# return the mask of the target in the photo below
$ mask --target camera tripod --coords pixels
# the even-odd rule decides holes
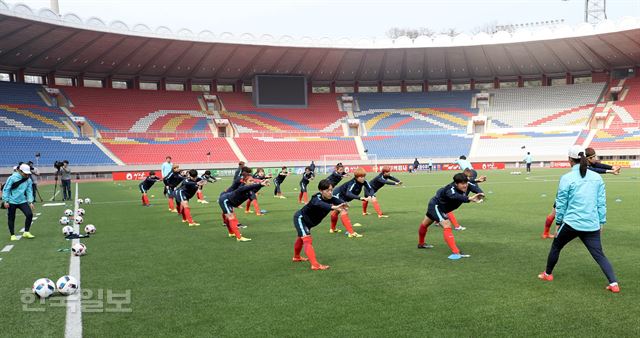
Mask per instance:
[[[58,167],[56,174],[55,172],[54,181],[54,189],[53,194],[50,200],[51,201],[55,201],[56,195],[57,194],[58,182],[61,169],[59,168]],[[63,188],[64,187],[60,187],[61,191]],[[60,182],[60,186],[62,183],[63,182]]]

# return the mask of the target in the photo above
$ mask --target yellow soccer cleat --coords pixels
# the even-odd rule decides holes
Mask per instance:
[[[237,242],[247,242],[252,240],[249,238],[242,237],[238,239],[237,238]]]
[[[17,236],[13,235],[11,235],[10,240],[11,241],[18,241],[18,240]]]
[[[193,223],[189,223],[189,227],[196,227],[200,225],[200,223],[194,222]]]
[[[24,232],[22,236],[23,238],[32,239],[36,237],[29,232]]]
[[[329,232],[329,233],[333,234],[337,233],[341,233],[343,231],[339,229],[332,230],[334,229],[330,229]]]

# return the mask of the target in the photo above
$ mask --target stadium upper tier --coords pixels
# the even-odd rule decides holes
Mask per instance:
[[[203,94],[194,92],[186,92],[130,90],[60,87],[73,104],[70,109],[75,115],[82,116],[92,121],[99,130],[127,130],[133,132],[155,131],[162,132],[189,131],[205,131],[208,127],[206,119],[207,115],[201,109],[197,98]]]
[[[566,126],[584,126],[588,121],[598,100],[606,87],[606,83],[593,83],[591,84],[578,84],[561,86],[526,88],[500,89],[487,90],[492,95],[491,104],[483,111],[494,123],[491,128],[551,127]]]
[[[300,133],[322,133],[326,135],[342,135],[341,122],[347,117],[346,113],[338,111],[337,96],[333,94],[308,94],[308,107],[291,109],[283,108],[258,108],[253,104],[250,93],[223,93],[218,94],[224,105],[225,110],[220,113],[222,117],[230,120],[241,134],[261,132],[274,133],[287,133],[291,132]]]
[[[29,84],[12,84],[4,82],[0,82],[0,129],[6,129],[35,132],[36,131],[57,131],[66,134],[71,134],[70,129],[62,122],[68,118],[58,107],[48,107],[38,93],[42,91],[42,86]]]
[[[597,132],[593,138],[590,145],[596,149],[611,150],[629,149],[633,150],[635,154],[640,155],[640,78],[626,79],[624,84],[625,90],[621,93],[620,100],[611,105],[611,113],[614,115],[608,127]]]
[[[114,21],[108,25],[98,18],[83,19],[73,14],[58,15],[47,9],[36,11],[22,4],[10,5],[0,0],[0,70],[41,74],[60,74],[98,79],[162,79],[211,83],[212,78],[219,82],[234,83],[239,80],[247,83],[257,74],[298,74],[307,76],[311,83],[378,82],[413,82],[453,80],[491,82],[495,79],[550,76],[563,77],[567,74],[580,75],[640,65],[640,21],[633,17],[615,23],[607,21],[595,27],[586,24],[575,27],[559,26],[554,29],[520,30],[513,33],[501,32],[491,35],[482,33],[472,36],[461,34],[454,38],[446,36],[388,39],[316,39],[305,37],[297,40],[288,36],[277,38],[267,35],[256,37],[250,34],[235,35],[228,33],[214,34],[208,31],[195,34],[185,28],[173,34],[166,26],[153,30],[143,24],[130,27],[121,21]]]

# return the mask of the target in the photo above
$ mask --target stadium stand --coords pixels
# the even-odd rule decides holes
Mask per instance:
[[[346,113],[339,111],[336,94],[309,94],[307,108],[259,108],[254,106],[250,94],[244,93],[221,93],[220,96],[225,108],[220,114],[223,118],[227,118],[233,123],[240,134],[251,133],[283,133],[310,134],[319,133],[337,136],[342,135],[341,126],[342,120],[347,117]]]
[[[71,101],[74,106],[70,109],[75,115],[82,116],[92,121],[97,128],[102,131],[115,130],[119,131],[128,130],[132,132],[157,131],[204,131],[207,127],[206,114],[202,112],[197,98],[202,94],[195,92],[127,90],[112,89],[64,87],[60,88]]]
[[[214,138],[210,133],[190,134],[162,134],[140,133],[127,133],[120,137],[117,133],[104,132],[102,136],[101,143],[106,147],[126,164],[151,164],[163,162],[168,153],[172,156],[175,163],[206,163],[237,162],[238,158],[224,138]]]
[[[26,131],[53,131],[51,130],[71,132],[62,122],[67,117],[58,107],[48,107],[38,93],[43,88],[39,85],[27,84],[12,84],[4,82],[0,82],[0,129],[10,129]]]
[[[527,152],[531,152],[535,159],[540,160],[566,157],[566,149],[575,143],[580,133],[579,131],[573,131],[569,132],[563,131],[537,132],[520,132],[499,134],[497,133],[489,133],[479,136],[470,155],[475,160],[481,159],[504,160],[522,159]]]
[[[357,158],[358,154],[355,142],[353,138],[341,137],[331,137],[289,137],[285,138],[279,137],[242,137],[235,140],[245,156],[249,161],[306,161],[323,159],[323,155],[351,155],[350,158]]]
[[[617,101],[611,107],[614,116],[608,128],[598,131],[592,140],[590,146],[598,150],[632,149],[636,150],[636,153],[640,154],[640,78],[626,79],[625,85],[627,92]]]
[[[465,134],[436,134],[426,137],[415,135],[410,135],[394,136],[390,135],[384,136],[366,136],[362,137],[363,143],[368,152],[377,155],[379,159],[408,159],[416,157],[426,158],[430,157],[435,158],[449,158],[458,156],[469,153],[473,137]]]
[[[591,84],[581,84],[527,88],[492,89],[487,91],[492,95],[491,105],[484,110],[484,114],[490,118],[493,128],[552,127],[569,126],[576,127],[585,126],[606,86],[606,83],[593,83]]]
[[[26,136],[8,135],[4,133],[0,135],[0,144],[7,145],[2,152],[3,156],[0,156],[0,165],[7,166],[14,166],[17,162],[31,160],[35,162],[35,153],[40,153],[41,156],[39,162],[41,166],[50,166],[57,160],[68,160],[73,166],[84,165],[114,165],[115,163],[96,146],[90,139],[86,138],[47,135],[41,136]]]

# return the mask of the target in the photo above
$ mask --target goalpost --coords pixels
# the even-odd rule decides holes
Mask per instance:
[[[369,165],[373,166],[374,171],[378,172],[378,159],[376,154],[367,154],[368,160],[362,160],[358,154],[332,154],[330,155],[323,155],[323,171],[325,174],[329,174],[333,171],[336,164],[342,162],[345,166],[354,165]]]

